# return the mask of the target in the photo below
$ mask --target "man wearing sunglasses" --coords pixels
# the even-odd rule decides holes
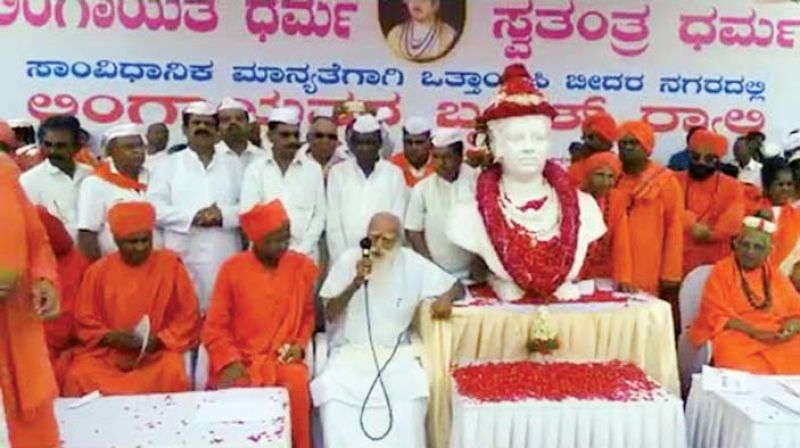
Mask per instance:
[[[322,169],[326,179],[330,170],[334,165],[347,159],[346,155],[339,147],[340,144],[337,131],[337,126],[333,119],[327,116],[315,116],[307,134],[307,139],[308,145],[305,150],[308,157],[318,163]]]

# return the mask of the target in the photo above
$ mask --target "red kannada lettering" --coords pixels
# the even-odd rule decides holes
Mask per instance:
[[[266,42],[269,36],[275,35],[280,29],[286,36],[309,36],[326,37],[333,31],[334,35],[342,39],[350,38],[352,14],[358,11],[358,4],[348,1],[338,0],[332,9],[327,0],[251,0],[247,0],[245,4],[246,8],[245,21],[248,30],[252,35],[257,35],[260,42]]]

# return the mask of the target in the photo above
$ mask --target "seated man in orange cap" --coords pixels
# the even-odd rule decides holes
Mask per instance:
[[[582,125],[582,149],[573,157],[573,161],[569,168],[568,172],[570,176],[577,185],[581,185],[586,174],[584,160],[597,153],[606,152],[610,152],[616,140],[616,122],[612,116],[604,111],[586,118]]]
[[[143,202],[127,202],[111,207],[107,219],[119,250],[96,261],[86,272],[75,307],[76,333],[82,345],[68,370],[64,381],[63,392],[65,396],[78,396],[98,390],[105,395],[116,395],[179,392],[189,390],[189,382],[184,368],[183,353],[196,346],[199,334],[200,320],[196,296],[188,274],[177,254],[170,251],[152,249],[152,236],[155,223],[155,210],[150,204]],[[149,337],[145,340],[140,332],[133,331],[146,316],[150,321]]]
[[[314,263],[306,256],[288,249],[291,236],[289,219],[285,209],[278,199],[265,204],[258,204],[240,216],[240,222],[249,240],[253,242],[252,250],[239,253],[224,263],[217,278],[202,336],[202,341],[211,359],[210,385],[217,388],[281,386],[288,389],[290,399],[293,447],[310,448],[310,400],[308,388],[309,374],[304,361],[304,350],[315,328],[314,301],[315,284],[319,273]]]
[[[800,374],[800,298],[789,279],[778,270],[769,260],[776,225],[770,220],[768,211],[744,218],[742,230],[734,242],[733,253],[715,264],[705,287],[699,312],[689,332],[693,344],[698,346],[711,341],[715,366],[763,374]]]
[[[603,237],[589,246],[581,273],[581,279],[609,278],[614,280],[619,290],[632,293],[635,289],[632,285],[632,275],[630,239],[626,209],[625,197],[621,192],[613,189],[621,173],[620,162],[616,154],[607,151],[594,154],[583,161],[585,176],[581,189],[594,197],[603,213],[607,231]]]
[[[62,386],[64,375],[74,352],[73,348],[78,344],[74,329],[74,305],[84,275],[90,264],[73,242],[63,223],[56,217],[52,215],[43,206],[37,206],[40,219],[47,233],[51,248],[57,260],[57,268],[61,289],[61,299],[60,314],[57,318],[46,321],[44,325],[47,344],[50,354],[50,358],[57,381]]]
[[[728,151],[727,138],[704,129],[694,132],[689,142],[690,160],[688,171],[678,172],[677,176],[684,193],[684,236],[683,269],[684,276],[700,265],[711,265],[730,254],[730,240],[739,232],[744,214],[744,201],[742,187],[737,180],[722,173],[718,169],[721,160]]]
[[[648,123],[641,121],[631,121],[621,124],[618,130],[618,145],[623,174],[618,182],[616,189],[624,194],[627,213],[632,257],[632,281],[634,286],[671,302],[673,306],[673,318],[675,326],[679,325],[677,301],[677,292],[682,278],[683,222],[684,202],[681,187],[674,173],[651,159],[655,144],[654,131]]]

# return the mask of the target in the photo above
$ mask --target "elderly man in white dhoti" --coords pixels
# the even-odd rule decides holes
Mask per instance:
[[[314,404],[320,408],[326,448],[392,447],[405,448],[425,448],[425,420],[428,391],[427,379],[410,340],[411,322],[420,303],[426,298],[435,298],[430,310],[434,318],[449,318],[453,301],[463,296],[464,290],[455,279],[428,260],[409,249],[401,247],[402,226],[398,217],[387,213],[378,213],[371,220],[367,237],[362,243],[362,248],[347,249],[336,261],[320,292],[325,305],[326,315],[331,325],[331,355],[323,371],[310,385]]]

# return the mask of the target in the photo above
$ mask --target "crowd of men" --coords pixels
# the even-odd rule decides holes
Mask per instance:
[[[386,402],[379,393],[365,398],[374,386],[375,363],[366,347],[378,347],[378,358],[389,361],[382,373],[394,407],[396,446],[423,446],[427,381],[410,343],[410,324],[422,300],[431,297],[433,318],[449,318],[452,303],[463,296],[467,285],[485,280],[487,271],[478,258],[450,242],[444,233],[450,209],[458,202],[474,198],[479,172],[490,160],[479,149],[468,152],[463,130],[434,127],[423,117],[409,117],[404,124],[402,148],[388,158],[381,155],[388,142],[385,124],[369,111],[348,118],[317,113],[303,136],[297,110],[277,107],[269,114],[265,141],[244,104],[228,97],[218,105],[193,102],[181,114],[185,144],[171,146],[167,126],[117,125],[104,133],[100,158],[88,151],[88,135],[74,116],[51,116],[37,126],[21,121],[0,124],[0,197],[3,219],[0,247],[0,380],[13,448],[59,446],[51,401],[58,395],[75,397],[98,390],[105,395],[179,392],[192,388],[185,363],[195,361],[198,345],[208,352],[209,388],[280,386],[289,389],[293,447],[310,447],[310,408],[320,407],[327,446],[366,446],[384,430],[381,424],[363,425],[363,411],[381,413]],[[764,373],[800,373],[800,344],[792,337],[800,331],[800,215],[793,203],[800,195],[800,133],[790,135],[783,155],[757,131],[735,139],[735,164],[723,164],[730,142],[707,128],[689,130],[686,148],[674,156],[669,169],[651,159],[657,141],[652,127],[641,121],[618,122],[606,112],[586,118],[581,142],[573,146],[568,171],[576,186],[595,197],[609,232],[589,248],[581,278],[612,278],[621,292],[645,291],[671,302],[677,331],[681,329],[676,296],[683,277],[699,266],[714,265],[691,336],[697,345],[712,341],[716,365]],[[311,381],[304,359],[309,339],[326,321],[333,349],[325,371]],[[146,341],[137,328],[146,317],[150,330]],[[363,239],[369,239],[368,257],[363,252]]]

